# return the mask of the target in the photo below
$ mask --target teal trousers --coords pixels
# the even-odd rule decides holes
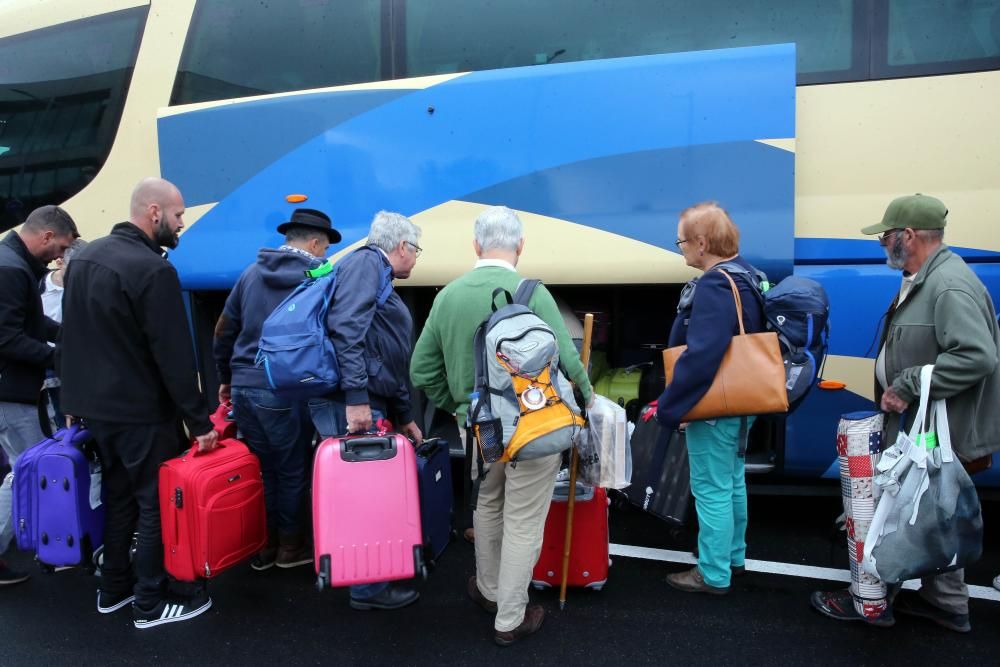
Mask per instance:
[[[699,527],[699,555],[698,566],[706,584],[717,587],[729,587],[731,577],[730,566],[744,566],[746,548],[745,535],[748,521],[746,488],[743,457],[738,456],[739,444],[740,418],[724,418],[715,420],[690,422],[686,429],[686,440],[689,457],[692,494],[695,498]],[[747,417],[748,432],[755,418]]]

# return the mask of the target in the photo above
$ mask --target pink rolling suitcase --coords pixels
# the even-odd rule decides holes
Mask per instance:
[[[423,550],[416,457],[414,447],[405,436],[396,434],[335,437],[324,440],[317,449],[313,475],[313,513],[315,564],[317,573],[317,589],[411,578],[418,574],[426,576]]]

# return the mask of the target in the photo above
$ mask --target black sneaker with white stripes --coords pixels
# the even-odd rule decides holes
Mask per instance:
[[[165,624],[184,621],[195,617],[207,611],[212,605],[212,600],[205,592],[188,599],[171,599],[163,600],[152,610],[146,611],[133,604],[133,623],[136,628],[143,629]]]
[[[112,613],[132,603],[135,598],[134,594],[130,591],[119,594],[113,594],[98,590],[97,601],[97,609],[99,613],[106,614]]]

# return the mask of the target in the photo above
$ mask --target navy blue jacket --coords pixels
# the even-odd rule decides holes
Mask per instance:
[[[672,382],[659,397],[656,418],[665,428],[675,428],[689,410],[697,404],[709,389],[731,340],[739,331],[735,303],[729,282],[719,270],[710,269],[699,278],[690,309],[680,308],[670,333],[669,346],[688,345],[687,349],[677,361]],[[738,287],[743,307],[743,316],[746,333],[758,333],[764,331],[765,324],[760,299],[747,275],[731,274]],[[753,274],[755,268],[738,255],[732,261],[741,265]]]
[[[294,251],[263,248],[259,251],[257,261],[244,270],[229,295],[215,333],[214,352],[221,383],[244,387],[265,388],[269,386],[262,368],[257,368],[255,364],[263,322],[273,311],[306,277],[304,272],[319,265],[323,261]]]
[[[409,364],[412,348],[412,316],[394,289],[382,306],[375,305],[383,273],[392,268],[385,254],[374,246],[369,246],[370,251],[358,250],[337,262],[337,284],[327,318],[327,326],[336,351],[341,377],[341,389],[331,397],[350,405],[370,404],[385,407],[400,426],[413,420],[408,386]]]
[[[47,367],[54,365],[54,349],[46,341],[56,341],[59,325],[45,316],[38,287],[39,280],[45,275],[45,266],[30,253],[18,234],[12,231],[0,243],[0,402],[37,403]]]

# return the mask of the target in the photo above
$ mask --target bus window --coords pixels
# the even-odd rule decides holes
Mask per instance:
[[[358,0],[330,3],[319,0],[283,0],[279,2],[236,3],[231,0],[198,0],[171,98],[172,105],[200,102],[380,80],[382,76],[381,0]]]
[[[136,8],[0,39],[0,231],[19,225],[36,206],[62,202],[83,188],[104,164],[115,136],[137,52],[139,38],[147,9]]]
[[[585,2],[577,0],[508,0],[488,4],[463,0],[412,0],[406,4],[406,76],[412,76],[627,56],[792,42],[797,43],[797,61],[800,83],[866,78],[867,72],[867,38],[862,17],[853,0],[785,0],[763,3],[740,0],[705,0],[695,3],[684,0],[596,0]]]
[[[973,71],[1000,68],[1000,0],[892,0],[887,3],[879,3],[876,10],[876,39],[873,45],[874,56],[873,75],[882,78]]]

